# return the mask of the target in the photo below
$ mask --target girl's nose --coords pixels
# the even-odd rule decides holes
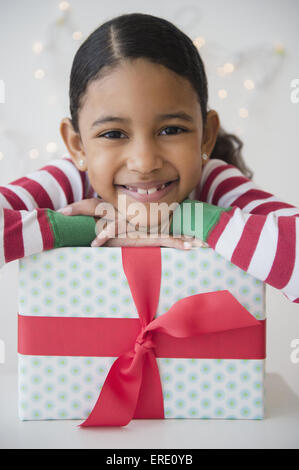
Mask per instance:
[[[129,171],[137,171],[141,173],[150,173],[163,167],[163,158],[158,152],[157,148],[154,146],[147,146],[143,145],[131,150],[131,154],[127,160],[127,167]]]

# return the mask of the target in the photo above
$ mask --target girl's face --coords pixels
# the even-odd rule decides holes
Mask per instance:
[[[75,133],[69,119],[63,119],[60,130],[65,143],[74,162],[79,170],[88,171],[88,175],[93,188],[105,201],[110,203],[130,220],[138,212],[129,216],[123,213],[123,206],[119,206],[118,196],[122,195],[128,209],[129,204],[138,202],[143,205],[143,218],[139,215],[140,227],[150,227],[150,206],[152,202],[169,204],[182,202],[199,182],[202,170],[202,152],[210,154],[215,143],[219,126],[218,114],[214,111],[209,111],[206,128],[203,136],[201,109],[196,94],[188,80],[184,79],[165,67],[140,58],[132,61],[125,61],[104,77],[89,84],[79,112],[79,125],[80,135]],[[136,188],[156,188],[173,180],[169,187],[156,191],[152,189],[148,195],[136,190]],[[78,163],[81,158],[86,164],[82,167]],[[134,187],[135,191],[123,188],[124,186]]]

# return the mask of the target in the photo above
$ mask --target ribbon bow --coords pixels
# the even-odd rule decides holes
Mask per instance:
[[[164,314],[154,319],[159,302],[161,275],[161,249],[156,247],[122,247],[122,258],[123,266],[141,323],[141,328],[133,347],[115,360],[110,369],[96,403],[88,418],[80,425],[81,427],[96,426],[126,426],[132,418],[164,418],[164,411],[162,387],[156,357],[158,346],[154,340],[158,333],[168,336],[171,344],[172,337],[178,344],[182,340],[193,340],[200,343],[204,337],[210,339],[214,333],[223,333],[222,337],[212,341],[214,350],[214,357],[222,357],[216,353],[222,347],[222,343],[230,343],[238,334],[240,343],[245,342],[245,351],[250,350],[254,334],[244,340],[242,334],[248,333],[249,327],[262,327],[261,322],[255,319],[227,290],[193,295],[179,300]],[[231,333],[229,341],[224,333]]]

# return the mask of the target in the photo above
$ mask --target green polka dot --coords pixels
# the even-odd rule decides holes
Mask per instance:
[[[41,394],[39,393],[34,393],[31,398],[32,398],[32,401],[36,402],[40,401],[41,397]]]
[[[250,409],[247,407],[245,407],[241,409],[241,414],[242,416],[247,417],[250,413]]]
[[[44,388],[47,394],[48,393],[53,392],[54,388],[52,384],[46,384]]]
[[[41,383],[42,379],[41,376],[37,375],[34,375],[32,378],[32,383],[37,384]]]
[[[35,367],[37,367],[41,365],[41,362],[39,358],[36,357],[32,359],[31,364]]]
[[[163,395],[164,399],[167,400],[171,399],[173,394],[172,393],[171,391],[165,391],[165,393]]]
[[[167,270],[164,270],[162,276],[166,278],[167,279],[171,277],[172,275],[171,271]]]
[[[63,262],[66,260],[66,254],[64,253],[60,253],[57,257],[58,261]]]
[[[248,399],[250,396],[250,391],[248,390],[241,390],[240,395],[242,399]]]
[[[224,397],[224,392],[221,390],[216,390],[214,394],[214,395],[217,400],[225,398]]]
[[[74,296],[70,298],[70,300],[71,304],[75,306],[80,304],[80,298],[78,296]]]
[[[231,399],[227,400],[227,406],[230,408],[235,408],[236,406],[236,400],[233,398],[229,398]]]
[[[48,296],[44,298],[44,304],[47,306],[51,306],[53,303],[53,298],[49,296]]]
[[[36,271],[32,271],[31,274],[31,279],[36,280],[40,279],[41,275],[41,273],[39,271],[35,270]]]
[[[89,383],[93,381],[93,377],[90,375],[85,375],[84,378],[84,382],[85,382]]]
[[[175,387],[177,391],[183,391],[185,388],[185,386],[184,382],[176,382]]]
[[[203,382],[201,385],[201,389],[204,391],[206,391],[210,389],[211,387],[211,383],[209,382]]]
[[[80,368],[76,366],[75,366],[71,368],[71,373],[72,375],[76,375],[80,374]]]
[[[70,285],[73,289],[77,289],[80,285],[80,281],[77,279],[73,279],[70,281]]]
[[[198,410],[195,408],[190,408],[188,412],[191,417],[194,417],[198,415]]]
[[[70,263],[70,269],[73,271],[78,271],[80,267],[80,264],[78,262],[74,261]]]
[[[60,279],[65,279],[67,275],[66,272],[67,271],[61,270],[57,272],[57,278]]]
[[[236,282],[235,278],[229,277],[231,278],[228,278],[226,282],[228,284],[226,285],[233,286],[237,283]]]
[[[87,270],[83,272],[83,277],[86,279],[91,279],[92,277],[92,272],[89,270]]]
[[[52,280],[48,279],[46,279],[43,284],[43,286],[47,289],[52,287],[53,285],[53,284]]]
[[[59,376],[58,377],[58,383],[63,384],[67,382],[67,376],[65,375],[61,375]]]
[[[203,270],[207,270],[210,266],[210,262],[208,260],[204,260],[200,262],[200,269]]]
[[[65,402],[67,399],[67,394],[65,392],[62,392],[58,393],[58,400],[61,401]]]
[[[175,265],[176,269],[180,270],[181,269],[184,267],[184,263],[180,260],[176,262]]]
[[[99,305],[105,304],[106,300],[107,299],[103,296],[100,296],[96,297],[96,303]]]
[[[210,282],[210,279],[206,277],[203,277],[202,279],[201,277],[200,284],[205,287],[209,286]]]
[[[201,401],[201,406],[204,408],[209,408],[210,406],[210,400],[206,398]]]
[[[177,399],[175,403],[177,408],[183,408],[185,405],[185,401],[182,399]]]
[[[217,408],[215,411],[215,415],[218,417],[222,417],[224,414],[224,409],[222,408]]]

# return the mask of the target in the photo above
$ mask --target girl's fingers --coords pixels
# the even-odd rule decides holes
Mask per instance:
[[[134,238],[130,237],[118,238],[114,235],[105,229],[95,239],[90,246],[103,246],[103,245],[112,247],[127,246],[161,246],[186,250],[196,247],[208,246],[206,243],[198,239],[187,237],[189,238],[182,237],[180,238],[171,236],[163,238],[159,237],[155,238],[145,237],[147,238]]]
[[[96,238],[95,238],[91,244],[92,247],[98,246],[102,246],[108,240],[112,238],[117,237],[118,230],[118,226],[117,223],[112,222],[108,222],[104,230],[101,230],[101,232],[97,234]]]
[[[97,206],[101,201],[97,198],[91,198],[87,199],[84,199],[73,203],[68,205],[65,207],[58,210],[57,212],[61,213],[64,215],[85,215],[94,216],[95,214],[95,210]]]

